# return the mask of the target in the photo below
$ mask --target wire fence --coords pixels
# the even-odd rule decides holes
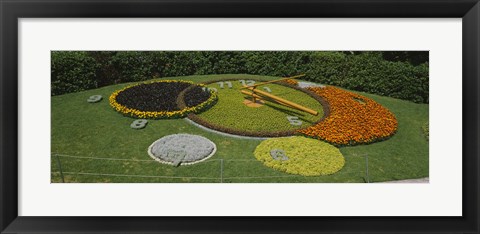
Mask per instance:
[[[230,182],[234,182],[266,180],[296,178],[306,178],[305,176],[299,175],[294,175],[283,173],[276,171],[272,175],[256,174],[253,172],[249,171],[247,176],[243,175],[237,169],[241,164],[250,163],[264,167],[262,163],[255,159],[210,159],[191,165],[186,166],[182,168],[192,168],[192,166],[200,166],[208,164],[216,163],[218,168],[218,172],[209,171],[209,175],[184,175],[190,173],[180,173],[180,175],[167,175],[168,173],[155,171],[159,174],[152,175],[139,173],[126,173],[120,169],[110,172],[102,172],[102,170],[109,167],[113,163],[142,163],[156,165],[160,164],[156,161],[152,160],[101,157],[81,156],[70,155],[58,153],[52,153],[52,158],[56,163],[56,169],[52,168],[52,176],[58,176],[60,181],[63,183],[69,182],[66,176],[86,176],[106,178],[109,177],[153,179],[159,180],[163,179],[174,180],[195,180],[219,183]],[[344,175],[346,175],[357,178],[362,178],[364,183],[370,183],[370,179],[368,161],[368,155],[361,155],[365,158],[363,170],[352,172],[346,172],[338,171]],[[87,163],[87,161],[100,161],[100,164],[96,163]],[[72,163],[68,160],[76,160],[81,162]],[[335,175],[328,175],[322,177],[333,177]],[[172,169],[175,167],[171,166],[166,168]],[[268,181],[272,183],[277,181]]]

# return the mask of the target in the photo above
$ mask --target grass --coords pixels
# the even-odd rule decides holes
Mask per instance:
[[[370,181],[383,181],[427,177],[429,173],[428,168],[428,142],[420,129],[428,119],[428,105],[363,93],[358,93],[377,101],[395,114],[400,125],[397,134],[385,141],[367,145],[339,148],[345,158],[345,166],[338,172],[332,175],[307,177],[287,174],[264,166],[262,162],[255,159],[253,153],[260,140],[242,139],[228,137],[203,130],[182,119],[166,120],[150,120],[146,128],[141,130],[136,130],[129,128],[133,118],[125,117],[113,110],[108,103],[109,94],[129,84],[120,84],[81,92],[51,97],[52,117],[51,147],[53,153],[75,156],[81,156],[86,158],[59,157],[66,182],[120,182],[124,183],[147,182],[206,182],[210,183],[225,182],[365,182],[365,156],[368,154]],[[217,153],[210,159],[202,163],[177,168],[156,162],[148,156],[147,149],[150,144],[163,136],[180,132],[201,135],[213,141],[217,146]],[[173,79],[191,80],[198,83],[221,78],[256,79],[276,79],[271,77],[244,75],[211,75],[168,78]],[[52,154],[51,168],[52,172],[52,182],[61,182],[56,155]],[[85,102],[88,96],[101,94],[105,100],[94,104]],[[92,175],[88,173],[103,174],[101,175]],[[223,172],[219,169],[223,167]]]
[[[213,124],[235,130],[271,132],[279,131],[292,130],[310,126],[320,119],[323,115],[323,109],[321,104],[316,100],[305,93],[281,85],[269,84],[265,86],[271,89],[271,94],[281,97],[319,112],[320,113],[316,116],[277,104],[270,102],[265,102],[264,106],[256,108],[247,106],[243,103],[245,95],[240,92],[241,83],[237,81],[231,81],[233,88],[226,87],[221,89],[216,82],[207,86],[213,87],[218,89],[218,102],[209,110],[197,115],[201,118]],[[291,125],[286,116],[294,116],[303,123],[298,126]]]

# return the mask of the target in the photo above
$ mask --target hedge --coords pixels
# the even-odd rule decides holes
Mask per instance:
[[[372,93],[412,101],[418,103],[428,103],[428,84],[429,74],[428,61],[424,62],[428,56],[428,52],[415,52],[415,60],[410,56],[406,56],[409,52],[397,52],[392,59],[393,52],[332,52],[310,51],[142,51],[99,51],[83,52],[57,51],[52,53],[52,95],[74,92],[117,83],[142,81],[158,77],[170,77],[190,75],[225,74],[252,74],[274,76],[290,76],[300,74],[306,74],[304,79],[329,85],[340,86],[344,88]]]
[[[51,95],[58,95],[66,93],[77,92],[98,87],[96,73],[97,65],[96,60],[85,52],[71,51],[58,51],[51,53]]]

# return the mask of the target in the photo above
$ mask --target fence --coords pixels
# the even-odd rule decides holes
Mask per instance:
[[[120,165],[140,164],[144,164],[134,169],[141,170],[147,166],[154,167],[157,171],[159,163],[154,160],[147,160],[100,157],[78,156],[56,153],[52,153],[52,163],[56,164],[56,168],[52,168],[52,182],[54,177],[59,177],[59,182],[90,182],[79,179],[72,181],[71,178],[73,177],[120,178],[128,178],[127,180],[117,179],[118,182],[135,182],[140,179],[143,182],[174,182],[180,180],[188,181],[195,180],[205,182],[223,183],[226,182],[281,182],[274,179],[299,179],[299,182],[342,182],[334,179],[329,181],[339,173],[342,177],[360,178],[366,183],[370,183],[370,179],[367,154],[359,157],[364,157],[364,165],[361,171],[349,172],[343,172],[341,170],[335,174],[331,175],[316,177],[307,177],[299,175],[292,175],[276,171],[271,171],[260,173],[253,171],[243,172],[235,169],[240,168],[265,167],[261,162],[255,159],[211,159],[192,165],[178,167],[174,170],[184,170],[175,175],[167,172],[175,167],[164,167],[165,171],[156,172],[156,174],[132,173],[125,173],[125,171],[116,167],[115,163],[123,163]],[[200,166],[204,166],[209,165],[216,170],[206,170],[207,175],[199,175],[195,170],[191,171],[188,170]],[[249,167],[241,167],[246,163],[250,164]],[[314,179],[322,178],[325,180],[319,181]],[[212,167],[211,164],[217,165]],[[78,162],[71,162],[75,160]]]

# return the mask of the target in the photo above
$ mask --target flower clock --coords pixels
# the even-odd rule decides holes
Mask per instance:
[[[212,80],[198,84],[190,81],[178,80],[160,80],[130,85],[111,94],[109,101],[114,110],[126,116],[138,119],[149,119],[153,120],[183,118],[212,134],[222,134],[234,137],[262,140],[255,149],[252,156],[266,166],[284,173],[303,176],[323,176],[338,173],[347,163],[340,150],[341,147],[372,143],[388,139],[396,133],[398,125],[395,115],[380,104],[369,98],[337,87],[320,85],[308,86],[306,82],[298,81],[293,77],[276,80],[262,80],[235,78]],[[164,137],[156,141],[149,147],[148,152],[153,159],[162,163],[176,166],[193,164],[213,157],[217,150],[214,142],[203,136],[196,136],[181,133]]]

